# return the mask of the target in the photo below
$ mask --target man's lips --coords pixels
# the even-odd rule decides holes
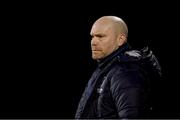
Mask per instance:
[[[102,51],[100,50],[92,50],[93,53],[100,52]]]
[[[92,51],[101,51],[101,49],[93,48],[92,47]]]

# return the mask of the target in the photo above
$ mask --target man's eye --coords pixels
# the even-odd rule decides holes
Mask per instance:
[[[100,35],[97,35],[97,37],[102,38],[104,36]]]

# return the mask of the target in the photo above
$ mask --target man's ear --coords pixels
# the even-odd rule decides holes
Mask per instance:
[[[118,46],[120,46],[126,42],[126,35],[122,33],[120,33],[118,37]]]

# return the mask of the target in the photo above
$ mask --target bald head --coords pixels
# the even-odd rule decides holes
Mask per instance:
[[[101,26],[105,27],[103,26],[113,27],[111,28],[115,30],[113,31],[117,34],[122,33],[120,34],[124,34],[127,38],[128,34],[128,29],[126,24],[121,18],[114,16],[104,16],[100,18],[94,23],[93,27],[99,26],[97,27]]]
[[[92,55],[93,59],[98,60],[98,59],[102,59],[106,57],[116,50],[125,43],[127,42],[127,40],[128,30],[126,25],[124,21],[121,19],[117,17],[113,16],[104,16],[100,18],[93,24],[91,31],[92,41],[91,39]]]

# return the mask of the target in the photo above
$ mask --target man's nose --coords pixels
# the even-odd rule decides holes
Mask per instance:
[[[91,41],[91,45],[97,45],[98,41],[97,37],[93,37]]]

